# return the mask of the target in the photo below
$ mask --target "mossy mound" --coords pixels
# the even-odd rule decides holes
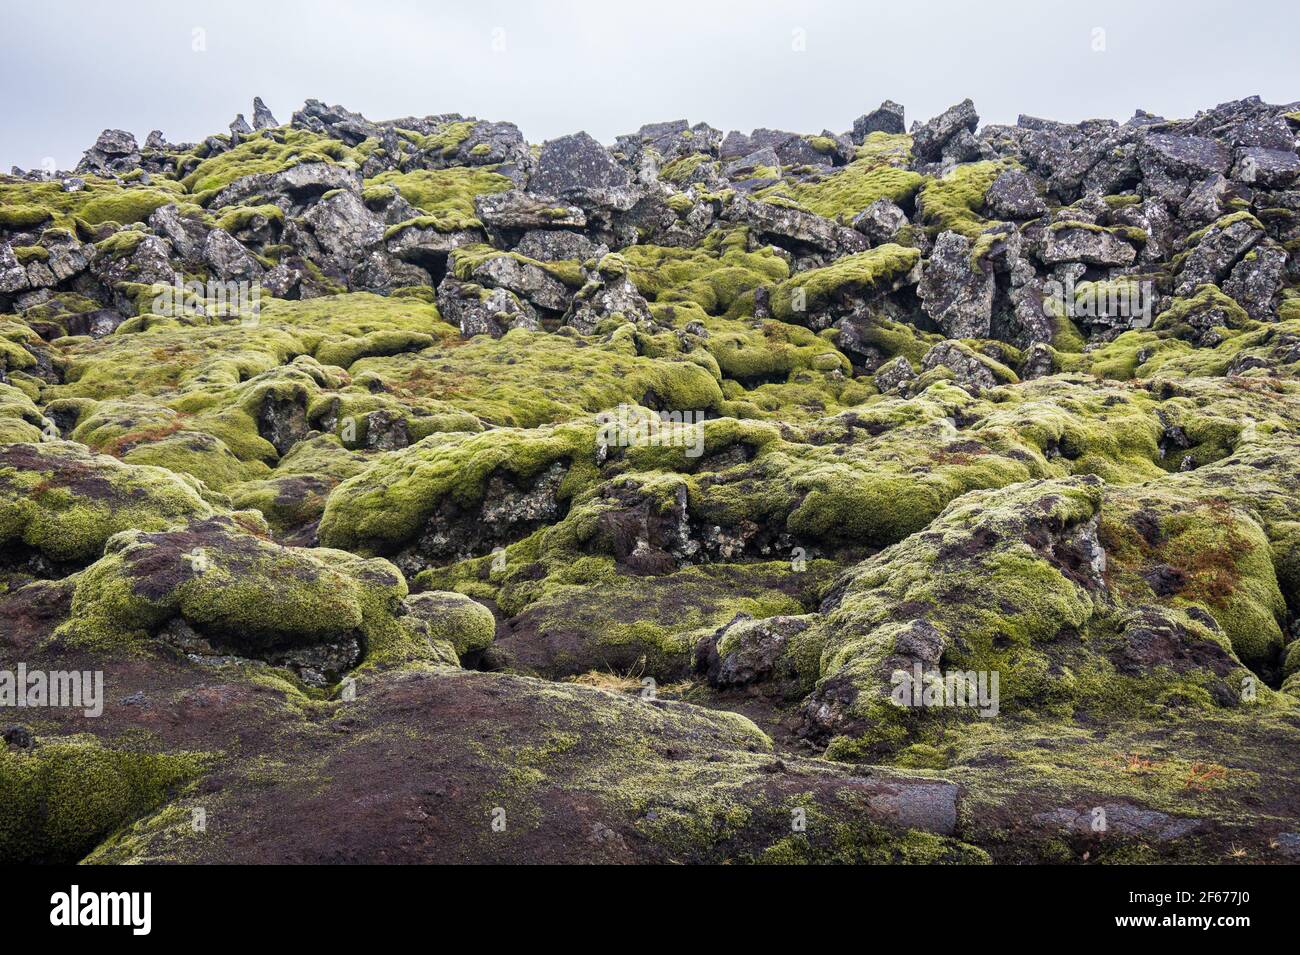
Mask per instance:
[[[0,544],[12,558],[29,550],[50,563],[47,569],[87,564],[100,556],[108,539],[119,532],[135,529],[153,531],[214,514],[214,507],[203,499],[198,483],[161,468],[124,464],[108,456],[91,453],[79,444],[57,440],[38,444],[19,443],[0,446]]]
[[[1248,523],[1216,527],[1209,535],[1239,535],[1241,553],[1225,559],[1222,540],[1196,539],[1184,531],[1169,532],[1186,570],[1160,563],[1167,538],[1131,531],[1123,515],[1135,490],[1119,489],[1114,504],[1100,479],[1091,477],[1026,484],[962,497],[923,532],[855,567],[837,589],[836,607],[824,618],[819,683],[802,708],[812,732],[837,734],[827,752],[841,758],[874,758],[917,742],[931,742],[984,716],[1030,714],[1100,721],[1175,718],[1186,707],[1209,709],[1244,705],[1243,687],[1258,682],[1242,661],[1257,665],[1270,648],[1257,642],[1259,620],[1237,621],[1241,605],[1282,604],[1262,533],[1249,538]],[[945,673],[998,675],[1000,684],[990,713],[975,702],[929,706],[910,696],[900,705],[895,692],[915,667],[942,701]],[[1186,580],[1186,592],[1172,600],[1169,580]],[[1205,526],[1177,515],[1168,519],[1172,527]],[[1215,598],[1196,597],[1201,589],[1215,592]],[[1241,582],[1224,587],[1224,573]],[[1258,699],[1274,699],[1263,687]]]
[[[166,624],[177,618],[217,649],[240,656],[264,658],[320,645],[352,646],[356,662],[376,663],[418,659],[455,663],[446,646],[413,634],[399,618],[407,587],[401,572],[385,561],[361,559],[342,551],[283,547],[264,540],[264,531],[249,514],[236,514],[234,518],[217,517],[176,530],[156,533],[129,531],[113,537],[103,557],[76,577],[70,615],[55,635],[66,644],[91,649],[140,648]]]
[[[0,748],[0,859],[7,863],[74,864],[112,833],[152,810],[201,772],[208,760],[203,754],[183,753],[172,754],[110,749],[89,737],[46,740],[30,751]]]
[[[385,172],[366,181],[367,190],[393,189],[423,214],[401,225],[413,225],[442,232],[451,232],[482,228],[482,223],[477,217],[474,204],[475,196],[506,191],[513,187],[511,180],[486,168],[453,167],[444,169]],[[379,192],[369,191],[366,198],[379,197]]]

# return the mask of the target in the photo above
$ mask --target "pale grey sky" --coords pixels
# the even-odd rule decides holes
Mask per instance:
[[[926,118],[970,95],[985,122],[1013,122],[1019,112],[1071,121],[1092,117],[1127,118],[1138,107],[1173,117],[1254,93],[1276,103],[1300,100],[1300,29],[1293,2],[992,0],[983,3],[936,0],[802,0],[796,3],[755,0],[555,0],[530,3],[307,0],[122,0],[0,0],[0,90],[4,90],[0,169],[39,167],[47,156],[69,169],[105,126],[128,129],[141,138],[158,127],[173,141],[193,141],[222,130],[260,94],[283,123],[308,96],[345,106],[375,119],[450,112],[516,122],[534,143],[582,128],[606,142],[647,122],[684,117],[726,129],[765,126],[808,132],[847,130],[856,116],[890,97],[906,106],[908,121]]]

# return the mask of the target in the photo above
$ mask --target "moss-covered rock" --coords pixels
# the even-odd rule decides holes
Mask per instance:
[[[43,740],[32,750],[0,748],[0,859],[7,863],[76,863],[100,842],[153,809],[203,771],[207,759],[203,754],[187,753],[172,754],[103,747],[91,737]]]
[[[198,483],[158,467],[127,465],[105,455],[91,453],[78,444],[57,440],[39,444],[19,443],[0,446],[0,544],[10,561],[29,567],[41,576],[54,575],[60,568],[80,566],[98,559],[110,537],[125,530],[161,530],[190,519],[210,517],[216,509],[202,496]]]

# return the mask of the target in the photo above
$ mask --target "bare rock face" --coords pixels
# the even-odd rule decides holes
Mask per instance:
[[[131,133],[120,130],[106,129],[101,133],[96,142],[84,155],[77,167],[77,172],[106,176],[111,176],[138,168],[141,158],[135,138]]]
[[[259,95],[258,97],[254,97],[253,106],[253,129],[259,130],[277,127],[279,123]]]
[[[1022,171],[1010,169],[1001,173],[991,186],[986,197],[986,207],[990,214],[998,218],[1019,220],[1036,218],[1044,213],[1047,208],[1033,179]]]
[[[460,282],[448,276],[438,286],[438,302],[441,312],[447,320],[455,323],[467,339],[483,333],[497,339],[513,328],[539,329],[535,311],[506,288],[486,289],[476,284]]]
[[[942,158],[947,147],[963,144],[962,134],[972,134],[978,126],[979,118],[972,101],[966,99],[923,124],[915,125],[912,131],[914,154],[919,161],[934,162]]]
[[[951,338],[987,337],[990,329],[994,290],[993,270],[983,263],[972,261],[972,242],[955,232],[945,232],[940,236],[923,268],[917,292],[930,318]]]
[[[1056,223],[1049,231],[1042,257],[1044,264],[1079,263],[1101,266],[1125,266],[1133,264],[1137,257],[1136,249],[1122,238],[1106,230],[1078,223]]]
[[[1201,285],[1218,283],[1229,277],[1232,269],[1265,235],[1253,217],[1237,218],[1230,216],[1210,226],[1184,260],[1179,271],[1176,290],[1179,295],[1191,295]]]
[[[853,122],[852,136],[854,143],[861,144],[872,132],[882,132],[892,134],[900,134],[905,132],[904,117],[904,107],[890,100],[885,100],[878,108],[860,117]]]
[[[627,172],[619,165],[605,148],[583,131],[548,142],[543,146],[534,172],[528,181],[528,191],[536,195],[573,199],[581,206],[603,206],[626,209],[634,202]]]
[[[879,244],[894,241],[904,227],[909,224],[908,216],[899,206],[887,199],[878,199],[854,218],[852,224],[855,229],[862,233],[875,244]]]

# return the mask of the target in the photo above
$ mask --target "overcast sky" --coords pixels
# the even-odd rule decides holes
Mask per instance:
[[[173,141],[193,141],[222,130],[260,94],[283,123],[309,97],[343,105],[375,119],[451,112],[516,122],[534,143],[583,128],[605,142],[646,122],[687,117],[728,130],[767,126],[804,132],[841,131],[886,97],[905,104],[908,121],[926,118],[970,95],[984,122],[1012,122],[1021,113],[1072,121],[1093,117],[1127,118],[1139,107],[1173,118],[1253,93],[1275,103],[1300,99],[1300,29],[1293,2],[1141,2],[874,0],[767,2],[760,0],[556,0],[532,3],[305,0],[118,0],[0,0],[0,88],[4,95],[0,166],[40,167],[48,156],[69,169],[104,127],[125,128],[141,138],[157,127]]]

